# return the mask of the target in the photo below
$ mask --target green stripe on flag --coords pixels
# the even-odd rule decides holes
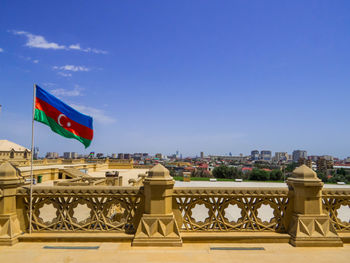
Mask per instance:
[[[49,117],[42,111],[38,109],[35,109],[35,114],[34,119],[49,126],[51,129],[51,130],[60,135],[67,138],[72,138],[77,140],[84,144],[85,148],[86,148],[91,144],[91,140],[86,139],[76,135],[68,131],[61,126],[53,119]]]

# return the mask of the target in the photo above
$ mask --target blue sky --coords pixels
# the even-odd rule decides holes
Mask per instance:
[[[194,1],[10,1],[0,2],[0,102],[2,109],[0,116],[0,137],[30,147],[33,82],[36,83],[82,112],[93,116],[95,137],[87,151],[78,141],[66,139],[50,131],[48,127],[39,123],[35,124],[35,141],[42,154],[48,151],[76,151],[82,153],[91,151],[108,153],[127,152],[173,153],[178,150],[185,155],[199,155],[200,150],[210,154],[247,154],[253,149],[291,152],[295,149],[304,149],[314,155],[329,154],[341,157],[350,156],[349,122],[350,80],[350,1]]]

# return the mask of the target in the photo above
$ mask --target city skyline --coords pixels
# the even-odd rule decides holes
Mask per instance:
[[[76,158],[89,158],[90,156],[94,158],[104,158],[108,157],[111,158],[124,159],[124,156],[129,156],[125,159],[134,158],[137,156],[137,158],[150,158],[159,157],[156,155],[161,155],[160,159],[175,158],[179,159],[194,158],[198,158],[202,159],[216,157],[241,157],[247,158],[251,161],[272,161],[276,162],[283,161],[294,162],[298,162],[300,158],[303,159],[317,160],[319,158],[324,158],[330,160],[344,161],[344,159],[347,163],[350,157],[340,158],[338,156],[326,155],[310,155],[304,150],[295,150],[291,153],[285,152],[274,152],[266,150],[259,151],[253,150],[248,154],[232,154],[231,152],[222,154],[208,154],[201,152],[195,155],[189,155],[187,156],[178,151],[171,153],[158,153],[142,152],[144,153],[136,152],[132,153],[130,152],[126,152],[122,153],[118,152],[91,152],[88,154],[84,154],[77,152],[63,152],[62,154],[58,152],[40,152],[40,149],[36,148],[34,152],[36,156],[35,158],[63,158],[67,159]]]
[[[159,152],[169,154],[178,150],[185,155],[198,155],[202,151],[208,154],[249,153],[254,149],[289,153],[297,149],[306,149],[309,155],[330,155],[342,158],[350,156],[348,111],[350,54],[348,50],[350,39],[348,32],[350,3],[343,1],[318,3],[299,1],[291,3],[253,1],[252,6],[237,2],[183,1],[168,3],[157,1],[130,3],[97,3],[90,1],[62,1],[55,3],[40,1],[28,4],[21,1],[6,1],[0,11],[0,74],[1,86],[0,139],[7,139],[30,148],[33,83],[37,84],[73,107],[94,118],[95,137],[90,147],[86,150],[77,142],[60,137],[39,123],[35,124],[35,145],[42,152],[77,152],[86,154],[91,151],[108,153],[117,152]],[[58,17],[64,17],[58,24]]]

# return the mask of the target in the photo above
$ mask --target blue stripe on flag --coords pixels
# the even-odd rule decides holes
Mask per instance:
[[[92,129],[92,122],[93,122],[91,117],[83,114],[74,109],[63,102],[49,93],[43,89],[36,85],[36,97],[46,102],[51,105],[57,109],[69,118],[76,122],[81,124]]]

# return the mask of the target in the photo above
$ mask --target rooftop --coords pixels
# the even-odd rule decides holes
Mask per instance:
[[[26,150],[31,151],[25,147],[22,146],[13,142],[6,140],[0,140],[0,151],[11,151],[12,149],[16,151],[24,151]]]

